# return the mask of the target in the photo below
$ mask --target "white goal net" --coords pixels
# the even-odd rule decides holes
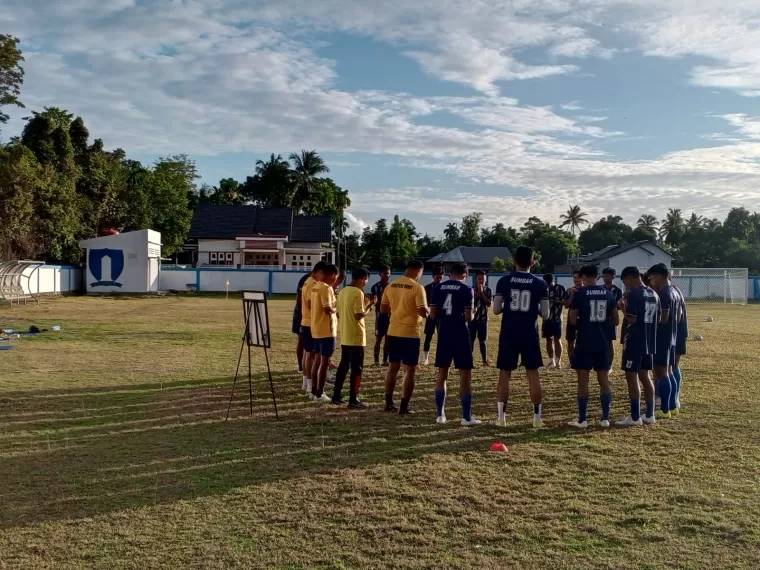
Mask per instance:
[[[672,268],[671,273],[671,282],[682,291],[687,303],[708,303],[747,304],[748,269],[690,268]]]

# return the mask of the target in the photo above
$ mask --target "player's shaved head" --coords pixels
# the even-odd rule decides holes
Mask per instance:
[[[589,277],[598,278],[599,274],[598,266],[591,264],[582,267],[579,271],[580,277]]]
[[[368,279],[370,273],[366,269],[362,268],[356,268],[352,270],[352,280],[355,281],[359,280]]]
[[[461,279],[467,276],[468,272],[466,264],[456,263],[452,265],[450,273],[451,277]]]
[[[632,277],[638,279],[642,276],[637,266],[630,266],[625,268],[624,268],[620,277],[624,280]]]
[[[419,260],[412,260],[407,263],[405,274],[405,276],[414,280],[418,281],[422,275],[424,268],[424,263]]]
[[[555,280],[555,276],[551,273],[545,273],[543,277],[544,281],[548,284],[546,285],[551,285]]]
[[[517,268],[523,270],[529,270],[532,266],[534,262],[534,257],[532,249],[526,246],[519,246],[515,252],[514,257],[514,263]]]
[[[328,264],[324,261],[318,261],[314,266],[312,270],[312,273],[316,273],[324,270],[324,269],[327,265]]]

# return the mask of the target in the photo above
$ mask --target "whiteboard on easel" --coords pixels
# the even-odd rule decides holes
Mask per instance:
[[[249,346],[253,346],[267,348],[271,348],[271,342],[268,316],[267,297],[266,292],[252,291],[242,291],[244,310],[244,315],[247,328],[247,341]]]

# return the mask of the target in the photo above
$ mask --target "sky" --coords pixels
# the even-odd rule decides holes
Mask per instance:
[[[57,105],[83,117],[92,135],[103,139],[107,148],[124,148],[130,158],[151,162],[160,156],[185,153],[195,160],[204,183],[253,175],[256,159],[314,148],[326,159],[336,183],[349,190],[352,205],[347,216],[354,229],[397,214],[413,221],[420,231],[440,236],[444,226],[475,210],[483,213],[484,222],[519,226],[532,215],[555,224],[571,204],[579,204],[592,220],[614,213],[633,225],[642,213],[662,217],[670,206],[718,218],[737,205],[757,210],[760,197],[760,0],[268,0],[0,0],[0,32],[19,36],[25,57],[24,111],[15,111],[2,136],[18,134],[29,111]]]

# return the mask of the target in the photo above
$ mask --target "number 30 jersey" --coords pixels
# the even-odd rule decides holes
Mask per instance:
[[[469,330],[464,317],[465,308],[472,310],[474,297],[472,288],[460,281],[449,280],[442,283],[435,289],[432,304],[436,307],[439,330],[439,343],[445,340],[463,339],[469,343]]]
[[[627,328],[626,349],[635,350],[638,354],[645,355],[655,354],[657,328],[661,314],[659,297],[651,288],[644,286],[631,289],[628,294],[626,310],[626,316],[636,317],[636,322]]]
[[[543,279],[528,272],[513,272],[501,278],[497,284],[495,296],[502,297],[502,303],[503,309],[501,334],[502,338],[509,338],[519,340],[524,340],[538,335],[537,322],[540,311],[541,300],[549,297],[548,285]]]

